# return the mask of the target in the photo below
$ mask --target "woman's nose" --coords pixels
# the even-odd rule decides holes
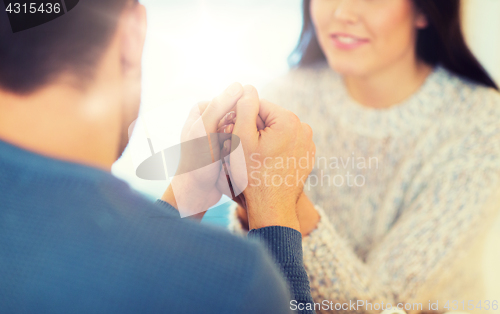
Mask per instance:
[[[339,0],[335,9],[334,13],[334,17],[338,20],[345,23],[353,24],[357,22],[358,20],[358,16],[356,12],[356,5],[354,0]]]

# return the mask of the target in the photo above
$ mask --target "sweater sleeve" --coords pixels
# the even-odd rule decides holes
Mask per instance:
[[[453,267],[461,258],[465,248],[471,248],[498,210],[498,196],[494,193],[499,185],[500,172],[497,166],[480,168],[459,163],[422,180],[409,195],[403,212],[384,237],[369,251],[366,260],[360,259],[346,240],[339,236],[334,226],[322,210],[318,208],[321,218],[317,228],[303,241],[305,266],[310,275],[312,295],[316,301],[326,299],[341,303],[360,302],[361,306],[350,307],[350,312],[363,313],[380,313],[367,304],[389,304],[422,303],[424,311],[429,299],[433,297],[428,291],[436,291],[435,284],[446,284],[446,270]]]
[[[168,203],[162,200],[158,199],[155,203],[155,205],[159,206],[164,209],[167,213],[171,214],[176,218],[181,218],[178,210]]]
[[[290,287],[292,298],[290,305],[292,310],[297,310],[301,313],[314,313],[314,306],[310,291],[309,281],[303,264],[302,245],[302,238],[301,233],[296,230],[287,227],[275,226],[251,230],[248,234],[248,238],[257,240],[263,243],[267,249],[284,276]]]
[[[273,258],[276,266],[280,269],[290,287],[290,291],[293,296],[289,303],[291,311],[297,309],[299,313],[314,313],[312,300],[308,278],[304,268],[302,250],[302,237],[299,231],[289,228],[277,226],[256,229],[249,232],[248,238],[263,243],[264,247]],[[258,261],[263,263],[261,271],[258,271],[250,292],[250,296],[245,300],[244,313],[259,313],[263,311],[269,312],[273,306],[277,308],[271,313],[278,313],[284,309],[283,304],[289,301],[288,293],[280,285],[281,278],[277,274],[272,272],[273,268],[266,264],[265,254],[262,260],[258,259]],[[178,211],[171,205],[161,200],[157,200],[155,204],[161,207],[176,217],[180,218]]]
[[[265,252],[265,248],[259,244],[254,252],[252,264],[253,268],[250,281],[246,283],[241,283],[248,285],[248,290],[242,296],[242,300],[238,309],[231,313],[247,314],[262,313],[273,313],[280,314],[291,313],[292,306],[289,288],[283,277],[280,273],[270,255]]]

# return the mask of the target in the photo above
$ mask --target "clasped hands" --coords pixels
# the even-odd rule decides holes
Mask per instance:
[[[180,210],[187,209],[196,214],[192,216],[200,218],[207,209],[217,203],[223,194],[231,196],[227,182],[230,175],[233,189],[244,191],[236,200],[242,207],[249,230],[270,226],[280,226],[289,227],[300,231],[301,227],[296,212],[297,202],[303,198],[302,193],[305,182],[314,164],[315,145],[312,139],[312,131],[309,125],[302,123],[296,115],[283,108],[264,100],[260,100],[256,89],[249,85],[244,87],[235,82],[210,102],[201,103],[193,108],[182,131],[181,141],[184,142],[207,136],[208,149],[199,145],[195,154],[201,158],[209,156],[213,161],[225,160],[229,162],[215,162],[202,168],[175,176],[162,198]],[[242,148],[230,154],[228,133],[232,133],[239,139]],[[187,158],[182,152],[180,164]]]

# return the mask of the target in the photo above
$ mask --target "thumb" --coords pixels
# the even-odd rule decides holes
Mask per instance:
[[[243,89],[240,83],[233,83],[221,94],[215,98],[206,106],[200,106],[200,110],[203,124],[207,133],[217,133],[217,127],[221,119],[234,107],[236,103],[243,93]]]
[[[243,94],[236,104],[236,111],[237,117],[233,132],[236,135],[242,139],[242,141],[257,140],[258,136],[257,124],[256,123],[259,113],[260,102],[259,97],[257,91],[254,87],[250,85],[246,85],[243,89]]]

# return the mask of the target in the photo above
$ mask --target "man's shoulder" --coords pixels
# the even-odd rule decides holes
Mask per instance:
[[[0,214],[10,216],[0,233],[6,245],[0,258],[0,273],[6,280],[7,286],[0,284],[0,296],[4,292],[12,296],[12,310],[28,302],[33,302],[33,308],[45,306],[80,312],[96,308],[107,309],[128,309],[132,312],[153,311],[163,308],[176,309],[184,313],[204,312],[211,305],[227,309],[239,307],[247,291],[252,288],[253,279],[260,270],[272,268],[267,257],[258,245],[232,235],[221,228],[204,225],[176,216],[151,202],[129,189],[127,185],[107,177],[98,185],[78,185],[65,187],[64,193],[51,194],[53,188],[36,188],[29,202],[16,196],[7,209]],[[114,304],[108,300],[127,300],[122,305]],[[30,290],[23,288],[29,283]],[[56,298],[62,302],[53,302]]]
[[[117,220],[114,233],[109,233],[108,236],[116,237],[116,241],[126,242],[129,248],[133,245],[139,250],[146,250],[145,254],[150,254],[153,260],[162,259],[174,262],[179,261],[184,258],[189,261],[181,263],[187,266],[201,262],[215,266],[222,263],[236,271],[241,268],[250,269],[245,263],[253,261],[257,258],[262,257],[260,246],[245,239],[231,234],[228,230],[221,227],[203,224],[188,218],[179,218],[178,213],[157,203],[151,202],[135,192],[123,186],[116,196],[108,191],[108,199],[102,198],[104,211]]]

